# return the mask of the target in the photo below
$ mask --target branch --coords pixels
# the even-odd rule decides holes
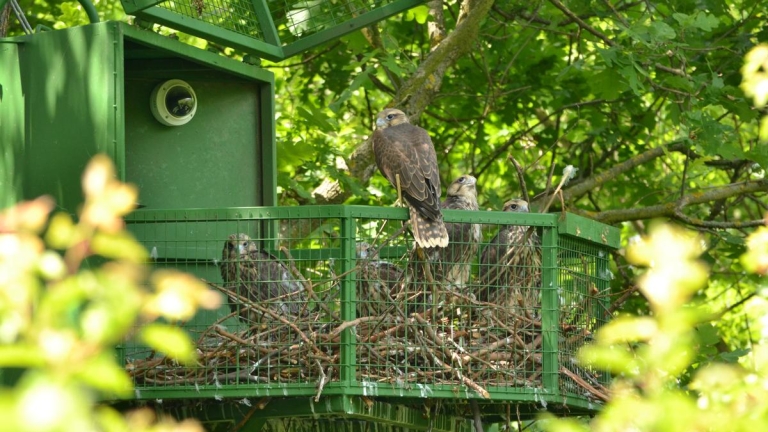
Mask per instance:
[[[620,222],[654,218],[659,217],[672,217],[695,226],[715,228],[741,228],[762,225],[766,224],[764,220],[739,222],[721,222],[707,221],[688,217],[682,214],[682,209],[690,205],[704,203],[756,192],[768,192],[768,178],[757,181],[750,181],[714,188],[704,191],[693,192],[673,202],[635,209],[621,209],[598,212],[592,212],[580,210],[573,208],[569,210],[607,224],[614,224]]]
[[[453,31],[439,43],[419,66],[416,72],[399,87],[392,106],[403,106],[414,124],[429,103],[433,101],[439,90],[444,76],[448,69],[454,65],[459,58],[471,50],[475,43],[480,25],[487,15],[494,0],[464,0],[461,7],[464,12],[459,22]],[[373,155],[370,140],[368,140],[356,148],[347,161],[351,177],[364,184],[368,182],[375,170]],[[316,204],[338,204],[344,202],[352,193],[348,190],[344,190],[338,180],[327,179],[312,192]],[[306,204],[300,200],[300,204]]]
[[[676,142],[671,144],[660,146],[639,154],[602,172],[577,183],[572,184],[572,186],[564,190],[564,195],[563,197],[566,202],[571,202],[596,189],[606,182],[615,178],[621,174],[637,167],[663,155],[670,151],[685,151],[686,147],[683,142]],[[540,201],[547,195],[540,195],[534,199],[534,203]]]
[[[604,34],[598,31],[592,27],[576,15],[558,0],[549,0],[556,8],[560,9],[563,13],[574,21],[582,28],[602,40],[608,45],[612,47],[617,44],[609,38]]]
[[[461,7],[460,21],[452,32],[441,42],[436,46],[417,70],[398,90],[393,105],[404,107],[412,122],[416,121],[427,106],[432,102],[439,91],[445,74],[449,68],[453,66],[460,57],[471,51],[476,41],[480,25],[489,12],[494,0],[463,0]]]

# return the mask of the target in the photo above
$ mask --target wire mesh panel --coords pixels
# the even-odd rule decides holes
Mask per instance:
[[[125,11],[147,21],[155,22],[231,47],[243,50],[271,60],[281,60],[364,27],[420,4],[425,0],[121,0]]]
[[[246,36],[261,40],[263,36],[253,4],[250,0],[170,0],[159,3],[158,7],[181,16],[194,19]]]
[[[559,330],[559,359],[561,368],[560,391],[590,398],[595,396],[590,392],[590,388],[600,388],[608,383],[608,375],[603,372],[578,365],[575,358],[578,349],[591,341],[595,331],[609,320],[609,283],[612,276],[609,267],[609,257],[606,249],[599,248],[593,243],[569,236],[561,236],[559,240],[558,254],[559,278],[561,312]]]
[[[138,211],[128,220],[129,228],[150,251],[155,267],[169,267],[195,274],[221,293],[225,304],[216,312],[202,312],[184,326],[197,342],[200,360],[196,366],[181,366],[135,342],[126,342],[121,353],[139,391],[157,398],[158,389],[195,389],[184,398],[207,392],[223,396],[251,396],[354,395],[418,400],[429,397],[532,402],[561,395],[593,401],[590,388],[600,387],[608,377],[575,364],[573,356],[607,318],[608,247],[570,235],[558,235],[557,215],[464,211],[444,211],[451,238],[448,248],[415,249],[409,229],[407,209],[348,206],[289,207],[175,211]]]

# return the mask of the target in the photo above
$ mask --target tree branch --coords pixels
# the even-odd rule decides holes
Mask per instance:
[[[558,0],[549,0],[554,6],[560,10],[567,16],[577,23],[580,27],[602,40],[608,45],[612,47],[617,44],[609,38],[604,34],[598,31],[591,26],[571,11],[562,3]]]
[[[682,215],[682,209],[690,205],[704,203],[756,192],[768,192],[768,178],[757,181],[748,181],[691,193],[674,202],[633,209],[619,209],[600,212],[593,212],[572,208],[568,210],[607,224],[613,224],[621,222],[662,217],[672,217],[695,226],[715,228],[740,228],[763,225],[766,221],[724,222],[706,221]]]
[[[461,7],[462,11],[459,22],[453,31],[439,43],[419,66],[416,72],[397,89],[397,93],[391,105],[403,107],[410,117],[411,121],[415,123],[425,109],[434,99],[441,86],[442,80],[448,69],[453,66],[460,57],[471,51],[476,40],[480,25],[490,9],[495,0],[464,0]],[[370,139],[356,148],[347,160],[347,164],[350,169],[350,177],[367,184],[375,169]],[[352,193],[341,187],[340,181],[327,179],[312,192],[317,204],[336,204],[344,202]]]

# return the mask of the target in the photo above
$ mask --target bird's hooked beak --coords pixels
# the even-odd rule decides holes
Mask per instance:
[[[477,181],[477,180],[474,176],[468,175],[466,178],[465,185],[468,186],[472,186],[476,185]]]
[[[387,122],[385,118],[377,118],[376,124],[377,128],[383,128],[387,127]]]

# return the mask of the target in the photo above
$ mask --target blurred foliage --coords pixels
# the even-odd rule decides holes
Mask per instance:
[[[612,371],[615,378],[611,387],[611,399],[602,411],[588,424],[570,420],[546,420],[546,430],[561,431],[595,430],[600,431],[628,430],[639,431],[699,431],[718,430],[741,431],[764,430],[768,427],[768,331],[764,332],[749,354],[743,352],[733,356],[701,362],[702,356],[718,341],[709,322],[713,317],[703,307],[690,303],[692,295],[704,285],[708,276],[707,265],[698,258],[703,250],[704,240],[694,233],[667,225],[657,225],[651,232],[628,247],[628,258],[631,263],[647,269],[638,280],[639,288],[649,302],[652,314],[648,316],[620,316],[598,331],[594,344],[583,348],[579,355],[582,363]],[[768,260],[765,234],[756,233],[750,236],[745,260],[761,262]],[[750,303],[765,317],[768,312],[768,291],[762,293]],[[745,355],[741,362],[735,363],[738,355]]]
[[[114,346],[141,326],[139,337],[153,349],[167,353],[181,362],[195,362],[195,349],[189,336],[177,326],[156,322],[160,317],[166,322],[190,319],[198,307],[217,308],[221,298],[198,279],[186,274],[166,270],[150,274],[146,268],[147,252],[125,231],[122,216],[134,209],[137,196],[136,187],[115,180],[114,168],[108,157],[99,155],[89,163],[82,180],[85,200],[76,222],[66,213],[51,213],[56,204],[48,196],[21,203],[0,213],[0,376],[5,387],[0,387],[0,416],[3,430],[24,431],[201,431],[196,421],[178,423],[170,419],[155,420],[153,411],[135,412],[124,417],[111,407],[99,405],[97,401],[132,396],[132,381],[119,363]],[[13,387],[8,386],[17,371],[21,375]]]
[[[434,138],[444,185],[463,172],[477,176],[481,209],[500,209],[503,202],[522,193],[509,154],[521,162],[530,197],[553,187],[552,175],[570,164],[580,169],[569,188],[603,175],[609,169],[663,147],[662,156],[650,158],[565,203],[568,209],[595,213],[673,205],[683,197],[698,196],[715,188],[764,180],[768,154],[765,108],[768,30],[766,0],[543,1],[497,0],[475,39],[465,41],[474,48],[447,71],[435,98],[418,121]],[[670,404],[680,404],[681,419],[703,406],[727,411],[719,396],[704,392],[710,399],[691,399],[694,387],[659,393],[659,383],[670,388],[696,382],[742,398],[763,383],[762,368],[762,342],[765,329],[765,256],[766,228],[718,227],[714,224],[760,220],[768,209],[765,191],[700,202],[685,207],[685,214],[699,225],[688,223],[698,233],[695,241],[666,228],[650,235],[644,217],[622,219],[622,239],[651,238],[639,246],[655,250],[661,237],[680,245],[670,259],[682,256],[699,277],[698,284],[683,277],[670,293],[648,284],[647,297],[633,291],[636,278],[644,274],[642,284],[658,283],[658,269],[644,273],[625,259],[627,250],[615,255],[613,290],[624,301],[618,312],[652,316],[646,320],[623,318],[616,323],[636,330],[633,341],[615,345],[616,356],[628,356],[625,349],[667,343],[670,337],[681,337],[680,347],[692,347],[690,352],[669,347],[633,361],[639,366],[619,390],[626,401],[648,404],[640,384],[649,385]],[[397,196],[380,174],[365,182],[350,174],[349,156],[372,132],[376,113],[391,102],[402,81],[415,73],[432,51],[428,26],[440,23],[422,7],[375,25],[381,45],[374,47],[360,31],[280,63],[260,63],[276,75],[276,89],[279,204],[300,205],[315,203],[316,188],[326,179],[336,179],[352,194],[347,204],[390,204]],[[23,2],[32,23],[55,27],[83,24],[86,16],[75,1],[35,0],[32,6]],[[454,29],[464,3],[457,0],[443,1],[445,32]],[[96,5],[103,19],[124,19],[118,0],[99,0]],[[242,53],[178,33],[181,40],[237,59]],[[680,351],[682,355],[653,377],[644,361],[658,362]],[[707,365],[734,362],[751,352],[743,368],[708,369]],[[706,370],[720,371],[735,381],[721,384],[707,377]],[[667,311],[684,299],[691,305]],[[12,17],[11,34],[21,32]],[[706,283],[701,283],[703,265],[708,269]],[[163,35],[177,32],[155,26]],[[635,260],[646,256],[636,250]]]

